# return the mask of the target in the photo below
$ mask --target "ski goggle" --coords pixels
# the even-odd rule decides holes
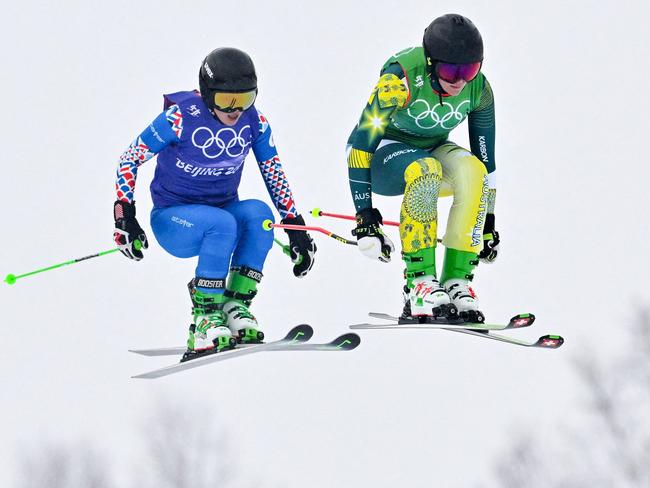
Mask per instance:
[[[253,105],[257,95],[257,89],[244,92],[213,92],[213,97],[214,108],[220,111],[228,113],[247,110],[249,108]]]
[[[480,62],[464,64],[456,64],[441,62],[436,63],[436,73],[438,78],[452,84],[462,80],[469,82],[473,80],[478,75],[482,63]]]

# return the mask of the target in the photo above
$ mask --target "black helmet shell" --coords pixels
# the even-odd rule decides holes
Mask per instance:
[[[425,29],[423,43],[425,55],[431,63],[440,62],[459,64],[483,62],[483,41],[480,33],[474,24],[467,18],[458,14],[447,14],[437,18]]]
[[[239,49],[228,47],[222,47],[214,50],[206,56],[201,65],[199,73],[199,84],[202,98],[211,111],[214,107],[211,94],[216,91],[231,92],[245,92],[257,89],[257,79],[254,64],[249,55]]]

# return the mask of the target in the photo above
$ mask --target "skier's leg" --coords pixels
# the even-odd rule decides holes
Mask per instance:
[[[226,325],[226,317],[223,311],[225,284],[230,258],[235,245],[237,233],[235,220],[232,215],[219,208],[203,205],[183,205],[156,209],[151,213],[151,226],[158,243],[169,253],[179,258],[199,257],[195,277],[188,285],[193,307],[193,323],[190,328],[188,343],[188,350],[193,351],[211,350],[215,347],[219,350],[233,346],[233,339]]]
[[[375,154],[371,163],[373,190],[380,194],[398,195],[401,191],[404,195],[400,213],[400,235],[402,246],[402,253],[406,266],[405,307],[404,316],[447,316],[455,314],[448,295],[438,282],[436,276],[435,256],[437,223],[437,201],[442,179],[442,166],[424,150],[401,143],[395,143],[381,147]]]
[[[470,152],[452,143],[447,143],[434,150],[433,154],[442,164],[444,181],[451,189],[454,197],[443,242],[446,248],[445,259],[440,280],[447,290],[453,302],[463,317],[470,321],[480,321],[484,319],[478,308],[478,299],[469,284],[473,277],[473,271],[478,263],[477,255],[482,245],[482,233],[487,207],[487,172],[483,163]]]
[[[256,319],[250,312],[249,308],[253,299],[257,293],[257,287],[263,276],[262,272],[266,257],[273,244],[273,235],[271,231],[264,230],[262,224],[266,220],[273,220],[273,214],[268,205],[261,201],[252,199],[232,202],[224,207],[235,219],[237,223],[237,243],[232,259],[226,292],[226,302],[224,309],[228,317],[228,324],[233,334],[242,342],[260,342],[264,336]]]

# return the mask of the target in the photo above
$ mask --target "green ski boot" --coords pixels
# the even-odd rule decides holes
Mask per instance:
[[[436,278],[435,247],[431,247],[408,253],[401,253],[406,266],[405,274],[406,284],[403,291],[405,304],[401,319],[414,319],[425,322],[428,318],[453,320],[457,317],[455,309],[445,289],[440,284]]]
[[[225,299],[224,294],[212,294],[199,291],[190,283],[189,288],[192,301],[193,322],[190,326],[187,344],[188,349],[183,357],[182,361],[188,360],[203,354],[218,352],[235,347],[236,341],[227,325],[227,317],[223,309]]]
[[[227,318],[227,324],[234,337],[241,343],[262,343],[264,336],[256,319],[249,309],[251,303],[257,292],[257,284],[261,281],[262,273],[247,267],[234,267],[231,268],[225,294],[227,300],[223,308]]]

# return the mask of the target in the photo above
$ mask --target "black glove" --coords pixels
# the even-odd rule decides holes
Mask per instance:
[[[300,278],[305,276],[313,266],[314,262],[314,255],[317,249],[315,244],[309,234],[305,231],[284,229],[288,235],[289,239],[290,256],[293,263],[294,263],[293,272],[295,276]],[[280,222],[290,225],[305,225],[304,218],[300,215],[293,217],[286,217]]]
[[[500,241],[499,234],[495,229],[495,216],[491,213],[487,213],[483,233],[483,250],[478,255],[480,261],[487,263],[491,263],[496,260]]]
[[[147,237],[139,224],[135,216],[136,215],[135,202],[131,203],[117,200],[114,204],[114,216],[115,222],[114,239],[119,248],[122,253],[129,258],[137,261],[142,260],[144,256],[141,249],[148,249]]]
[[[359,250],[367,257],[378,260],[382,262],[389,262],[391,252],[395,250],[394,244],[383,232],[380,226],[384,221],[379,211],[375,208],[365,208],[356,213],[356,217],[357,227],[352,231],[352,235],[357,237]]]

